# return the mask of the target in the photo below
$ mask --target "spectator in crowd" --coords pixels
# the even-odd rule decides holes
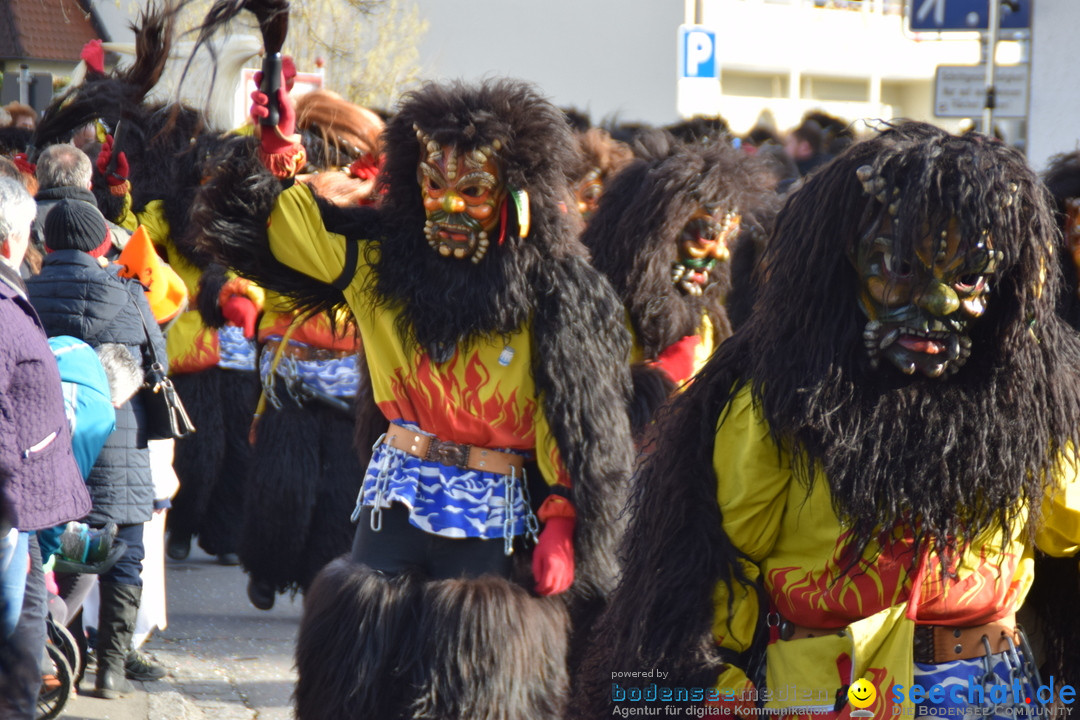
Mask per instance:
[[[30,175],[10,158],[0,155],[0,176],[14,179],[20,182],[32,196],[37,188],[36,178]],[[25,278],[37,273],[40,269],[42,254],[30,242],[19,269],[21,277]]]
[[[24,128],[30,130],[35,130],[38,119],[38,112],[31,106],[14,101],[6,104],[5,109],[11,118],[10,126]]]
[[[136,358],[141,358],[144,372],[150,367],[150,343],[159,359],[166,356],[164,340],[139,282],[123,279],[104,267],[100,259],[111,243],[105,219],[91,203],[64,198],[50,211],[44,226],[47,255],[41,273],[28,281],[29,295],[49,335],[72,335],[95,347],[107,342],[125,344]],[[110,700],[133,691],[124,674],[142,591],[143,524],[151,519],[155,499],[145,429],[145,410],[138,394],[116,410],[116,430],[109,438],[87,480],[94,507],[85,520],[94,528],[114,521],[119,527],[117,536],[127,544],[127,551],[99,580],[100,598],[95,695]],[[73,584],[60,582],[62,593]],[[66,580],[78,582],[78,576]]]
[[[784,194],[790,190],[795,182],[801,177],[796,163],[787,153],[781,145],[770,142],[766,142],[758,148],[754,154],[766,163],[775,179],[775,189],[777,193]]]
[[[785,150],[795,163],[801,176],[805,176],[828,160],[828,156],[824,153],[824,132],[820,125],[813,119],[804,119],[800,124],[789,132],[785,140]]]
[[[17,180],[0,176],[0,535],[11,542],[0,543],[0,679],[0,718],[34,718],[42,674],[39,667],[45,648],[46,589],[35,531],[84,516],[92,505],[74,457],[64,407],[59,374],[42,325],[29,301],[18,271],[27,248],[35,209],[32,197]]]
[[[51,209],[63,199],[73,199],[88,203],[97,208],[96,199],[91,191],[92,165],[88,156],[74,145],[66,144],[56,144],[43,149],[37,160],[35,174],[38,181],[38,191],[36,195],[38,210],[33,229],[33,244],[38,249],[44,252],[44,227],[45,219]]]

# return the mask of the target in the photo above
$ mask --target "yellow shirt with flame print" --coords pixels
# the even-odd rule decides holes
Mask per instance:
[[[364,346],[375,401],[387,419],[408,421],[446,441],[492,448],[505,448],[534,452],[540,470],[548,484],[570,484],[532,377],[533,338],[528,326],[507,337],[497,336],[479,338],[466,349],[460,345],[448,361],[440,363],[402,343],[395,326],[399,311],[377,303],[371,292],[371,267],[364,261],[372,256],[372,249],[361,247],[357,272],[343,292]],[[311,191],[302,184],[294,184],[280,195],[267,223],[270,249],[278,261],[315,279],[328,283],[334,282],[343,271],[346,255],[346,238],[326,230]]]
[[[789,697],[766,702],[766,706],[790,714],[825,712],[832,707],[836,690],[864,677],[878,688],[873,717],[888,717],[906,710],[892,708],[889,688],[895,683],[911,686],[914,667],[912,644],[915,624],[975,626],[1005,617],[1021,606],[1033,581],[1033,549],[1027,539],[1026,509],[1022,509],[1011,538],[996,528],[964,546],[952,579],[944,582],[938,561],[924,554],[916,561],[910,528],[896,530],[885,543],[871,543],[862,561],[841,578],[841,552],[851,533],[834,513],[828,481],[819,470],[810,493],[793,478],[789,453],[777,447],[747,386],[735,394],[719,421],[713,455],[724,528],[736,546],[750,557],[743,569],[763,583],[776,622],[783,618],[803,627],[825,630],[808,638],[772,642],[767,651],[767,686],[800,689]],[[1076,553],[1080,542],[1080,486],[1075,465],[1059,464],[1057,490],[1048,493],[1034,543],[1041,551],[1058,557]],[[734,599],[722,584],[715,591],[713,635],[720,646],[739,651],[749,648],[760,612],[757,597],[737,587]],[[719,679],[720,690],[738,695],[749,682],[741,669],[729,666]],[[853,709],[848,703],[839,715],[845,717]]]

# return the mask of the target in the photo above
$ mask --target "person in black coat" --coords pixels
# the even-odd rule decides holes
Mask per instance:
[[[6,720],[29,720],[34,718],[42,677],[41,661],[46,643],[47,593],[36,532],[84,516],[92,505],[72,452],[71,437],[65,415],[60,376],[43,327],[29,302],[18,270],[28,246],[35,207],[30,195],[15,178],[0,177],[0,716]]]
[[[51,210],[44,225],[47,254],[40,274],[28,280],[28,294],[49,335],[71,335],[95,347],[107,342],[126,345],[135,358],[141,358],[144,373],[150,365],[150,343],[158,358],[166,358],[165,343],[139,282],[121,278],[99,260],[111,245],[105,219],[95,207],[83,201],[64,199]],[[154,497],[145,427],[145,411],[138,393],[116,411],[116,429],[105,444],[87,480],[93,507],[85,522],[96,528],[113,521],[120,527],[116,536],[126,542],[128,550],[110,570],[100,576],[100,606],[95,694],[110,700],[133,690],[123,672],[143,587],[140,576],[143,555],[143,523],[151,519]],[[65,578],[69,590],[79,585],[78,578]]]

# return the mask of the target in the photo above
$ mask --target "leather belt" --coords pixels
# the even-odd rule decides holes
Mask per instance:
[[[521,476],[524,461],[521,456],[471,445],[463,445],[447,441],[409,429],[392,422],[383,440],[383,444],[419,458],[444,465],[504,475],[512,475]]]
[[[1001,619],[977,626],[961,627],[929,625],[918,625],[915,630],[914,649],[914,658],[917,662],[928,663],[941,663],[955,660],[981,657],[987,654],[987,646],[991,653],[997,653],[1010,649],[1010,640],[1013,645],[1020,645],[1014,613]],[[988,644],[982,641],[985,636]]]
[[[916,625],[913,642],[914,660],[921,663],[936,664],[957,660],[984,657],[990,647],[990,654],[998,653],[1009,649],[1009,640],[1015,645],[1021,645],[1014,613],[1001,619],[980,625],[963,627],[932,625]],[[780,622],[780,638],[784,641],[826,636],[843,632],[837,629],[807,628],[785,620]],[[988,642],[983,642],[984,636]]]

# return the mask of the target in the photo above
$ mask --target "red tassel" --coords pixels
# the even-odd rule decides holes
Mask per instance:
[[[508,215],[508,208],[507,210],[508,203],[506,199],[504,199],[500,212],[500,234],[497,245],[502,246],[505,240]]]
[[[275,176],[282,179],[294,177],[306,162],[306,151],[302,145],[297,144],[280,153],[268,153],[260,146],[258,150],[258,156],[263,165]]]

